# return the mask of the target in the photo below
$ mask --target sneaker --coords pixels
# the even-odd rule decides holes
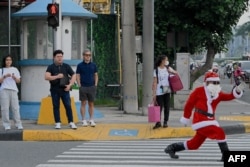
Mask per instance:
[[[95,120],[90,120],[89,122],[91,127],[95,127],[96,125],[94,121]]]
[[[86,120],[83,120],[82,122],[82,126],[86,127],[87,125],[88,127],[88,124]]]
[[[22,125],[18,125],[17,128],[19,130],[23,130],[23,126]]]
[[[5,129],[5,131],[10,130],[12,128],[10,126],[6,126]]]
[[[74,129],[75,131],[77,129],[77,125],[76,127],[75,123],[71,122],[69,124],[70,128]]]
[[[166,124],[165,122],[163,125],[163,128],[167,128],[168,126],[167,122]]]
[[[55,129],[61,129],[61,123],[59,122],[55,124]]]

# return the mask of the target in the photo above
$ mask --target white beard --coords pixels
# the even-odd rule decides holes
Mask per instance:
[[[211,96],[211,97],[215,97],[218,96],[218,95],[221,90],[221,86],[219,85],[209,84],[207,87],[207,89],[209,92]]]

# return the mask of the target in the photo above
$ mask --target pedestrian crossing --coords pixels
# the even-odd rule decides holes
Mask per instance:
[[[178,159],[172,159],[164,152],[164,148],[169,144],[176,142],[184,141],[188,138],[172,138],[170,139],[159,139],[145,140],[123,141],[92,141],[83,143],[67,151],[66,151],[52,159],[48,160],[46,163],[37,165],[36,167],[155,167],[153,166],[162,167],[187,167],[191,166],[202,167],[223,167],[223,162],[216,161],[221,158],[221,154],[218,146],[216,141],[208,140],[197,150],[194,151],[188,150],[176,153],[181,157]],[[250,134],[239,134],[237,135],[230,135],[227,137],[228,143],[230,150],[235,151],[250,151],[250,141],[249,143]]]

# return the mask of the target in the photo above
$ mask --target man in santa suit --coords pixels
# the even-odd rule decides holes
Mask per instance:
[[[192,116],[192,113],[194,110],[192,124],[192,129],[196,131],[194,137],[184,142],[175,143],[168,145],[165,151],[171,158],[177,159],[178,155],[174,154],[178,151],[187,150],[195,150],[199,148],[207,138],[213,139],[217,141],[220,149],[222,153],[221,161],[223,161],[223,154],[225,151],[229,151],[224,131],[219,125],[219,124],[215,119],[215,113],[217,105],[222,101],[227,101],[232,100],[236,98],[240,98],[243,94],[243,90],[246,85],[243,83],[233,88],[232,93],[225,93],[221,91],[220,80],[218,74],[214,72],[206,72],[204,80],[204,85],[195,89],[190,95],[184,107],[184,112],[182,117],[179,121],[186,126],[190,121],[190,117]]]

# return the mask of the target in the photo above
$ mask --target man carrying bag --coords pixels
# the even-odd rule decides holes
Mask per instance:
[[[74,83],[76,79],[76,75],[72,68],[68,64],[64,63],[63,62],[63,51],[61,50],[55,50],[53,54],[54,63],[48,66],[48,67],[45,74],[45,80],[51,81],[50,82],[50,90],[52,99],[53,109],[55,124],[55,129],[60,129],[61,127],[60,112],[60,99],[61,99],[64,105],[70,128],[75,129],[77,129],[76,125],[74,124],[73,119],[71,103],[70,95],[69,91],[71,90],[71,87]],[[69,76],[71,76],[70,82],[69,80]]]

